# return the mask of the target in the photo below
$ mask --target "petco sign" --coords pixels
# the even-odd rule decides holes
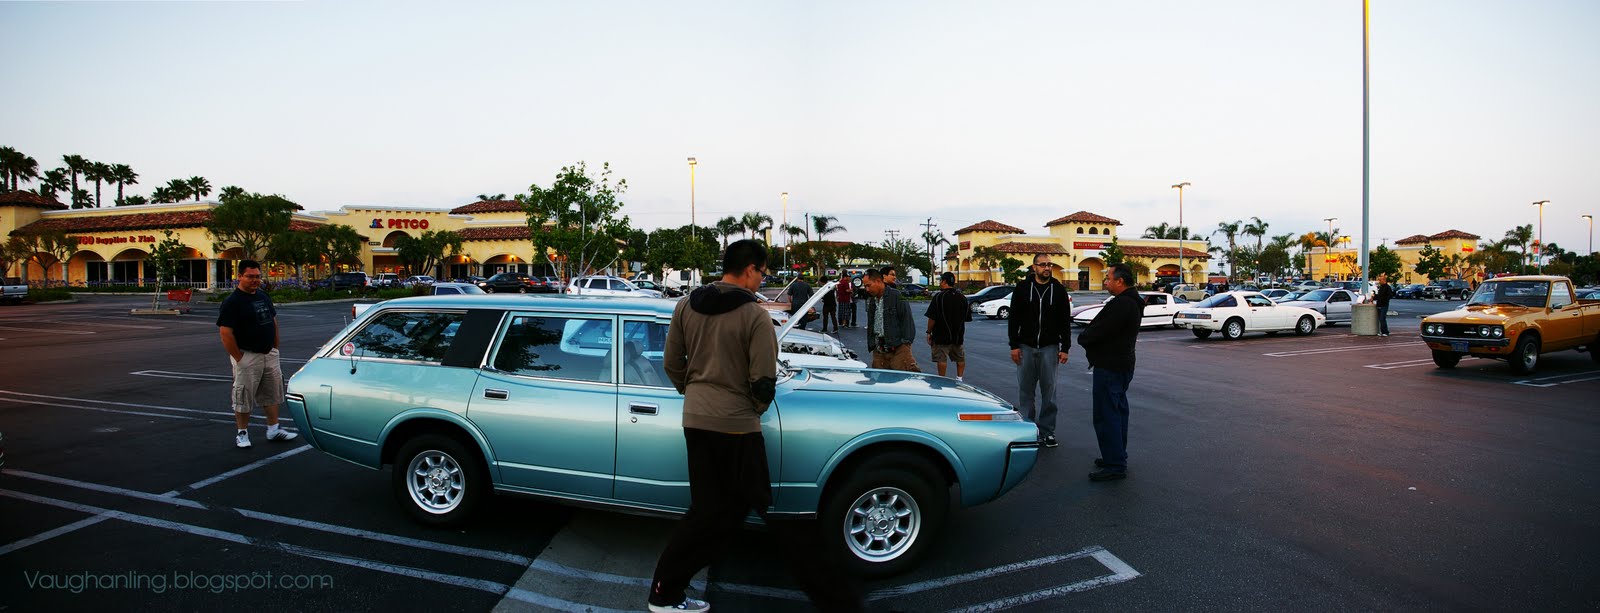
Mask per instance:
[[[376,229],[428,229],[430,222],[426,219],[413,219],[391,218],[386,220],[378,218],[373,218],[369,228]]]

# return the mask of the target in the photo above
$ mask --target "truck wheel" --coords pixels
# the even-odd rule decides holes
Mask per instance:
[[[1315,330],[1315,322],[1313,318],[1309,316],[1303,316],[1297,322],[1295,330],[1296,335],[1303,336],[1312,334]]]
[[[392,485],[396,496],[414,520],[427,525],[441,527],[457,525],[466,520],[490,493],[488,476],[477,453],[453,438],[437,434],[423,434],[408,441],[400,448],[392,468]]]
[[[822,542],[828,555],[843,562],[851,574],[872,577],[890,576],[908,570],[926,553],[944,522],[949,504],[948,482],[926,460],[916,455],[897,453],[879,456],[856,468],[830,493],[821,509]]]
[[[1228,340],[1235,340],[1241,337],[1245,330],[1244,322],[1241,319],[1236,318],[1226,321],[1222,330],[1223,337]]]
[[[1513,373],[1520,374],[1528,374],[1533,372],[1536,368],[1539,356],[1539,339],[1531,334],[1523,334],[1516,343],[1515,348],[1509,358],[1510,366]]]
[[[1432,355],[1433,360],[1438,368],[1445,369],[1452,369],[1456,367],[1462,357],[1461,354],[1447,351],[1433,350]]]
[[[1212,335],[1213,331],[1208,329],[1195,328],[1191,330],[1194,336],[1199,339],[1207,339]]]

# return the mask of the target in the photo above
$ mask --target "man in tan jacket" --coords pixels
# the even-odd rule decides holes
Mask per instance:
[[[659,559],[648,598],[650,611],[709,611],[709,604],[684,594],[692,577],[719,557],[751,511],[762,517],[778,534],[795,577],[820,609],[832,611],[861,609],[863,599],[850,580],[833,576],[791,522],[775,522],[766,515],[771,502],[770,478],[760,420],[776,394],[778,345],[769,314],[757,304],[756,294],[766,273],[767,248],[755,240],[742,240],[729,245],[724,254],[722,280],[696,290],[677,304],[666,338],[664,370],[683,397],[683,419],[691,497],[689,509]]]

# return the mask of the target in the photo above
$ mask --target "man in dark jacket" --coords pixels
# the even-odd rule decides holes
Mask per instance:
[[[928,320],[927,335],[937,371],[940,376],[947,376],[947,362],[953,361],[956,365],[956,377],[958,381],[963,379],[966,365],[964,346],[965,323],[971,320],[970,307],[967,299],[960,291],[955,289],[955,274],[947,271],[940,274],[941,291],[934,295],[925,314]]]
[[[789,304],[788,312],[792,318],[801,317],[794,327],[803,330],[808,321],[805,317],[808,313],[798,313],[799,309],[812,297],[813,291],[811,287],[805,280],[803,276],[797,276],[788,288]]]
[[[1388,281],[1387,273],[1380,273],[1377,280],[1377,285],[1373,293],[1379,325],[1379,336],[1389,336],[1389,331],[1387,321],[1387,315],[1391,300],[1394,296],[1394,292]]]
[[[1058,365],[1067,363],[1070,346],[1071,308],[1070,297],[1064,285],[1055,279],[1048,254],[1037,254],[1034,258],[1032,274],[1018,284],[1012,294],[1009,310],[1008,333],[1012,361],[1018,365],[1019,407],[1024,417],[1038,426],[1044,446],[1052,448],[1058,445],[1054,435],[1057,411],[1055,396],[1055,376]],[[1038,395],[1038,407],[1034,406],[1036,390]]]
[[[1115,264],[1107,270],[1104,287],[1114,296],[1079,336],[1078,343],[1083,346],[1092,371],[1093,423],[1102,457],[1095,460],[1096,471],[1090,473],[1089,478],[1094,481],[1125,479],[1127,467],[1126,447],[1129,410],[1126,392],[1135,368],[1135,343],[1142,321],[1144,304],[1135,286],[1136,281],[1130,268],[1124,264]]]
[[[911,343],[916,332],[910,305],[906,304],[896,289],[888,286],[881,271],[869,269],[865,275],[863,287],[873,299],[869,301],[867,316],[867,335],[868,347],[872,354],[871,368],[920,372],[911,349]]]

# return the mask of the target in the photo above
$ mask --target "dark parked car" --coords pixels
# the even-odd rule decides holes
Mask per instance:
[[[992,300],[1008,298],[1014,289],[1013,285],[996,285],[983,288],[974,294],[966,295],[970,306],[976,306]]]
[[[1455,299],[1464,300],[1471,296],[1472,289],[1469,283],[1464,280],[1459,280],[1448,279],[1436,281],[1432,284],[1439,288],[1440,295],[1446,299]]]
[[[524,273],[516,272],[503,272],[494,275],[478,285],[488,293],[514,293],[547,292],[554,291],[541,279],[536,282],[533,278]]]
[[[660,292],[664,297],[671,298],[675,298],[683,296],[683,292],[679,289],[667,287],[648,280],[633,280],[632,283],[640,289],[652,290]]]
[[[343,272],[336,273],[327,279],[327,287],[334,290],[349,289],[364,289],[373,286],[372,279],[364,272]]]
[[[930,295],[929,290],[924,286],[913,284],[901,284],[898,288],[903,296],[908,298],[921,297],[926,297]]]
[[[1418,299],[1423,298],[1427,286],[1420,284],[1411,284],[1398,287],[1395,292],[1395,297],[1402,299]]]

